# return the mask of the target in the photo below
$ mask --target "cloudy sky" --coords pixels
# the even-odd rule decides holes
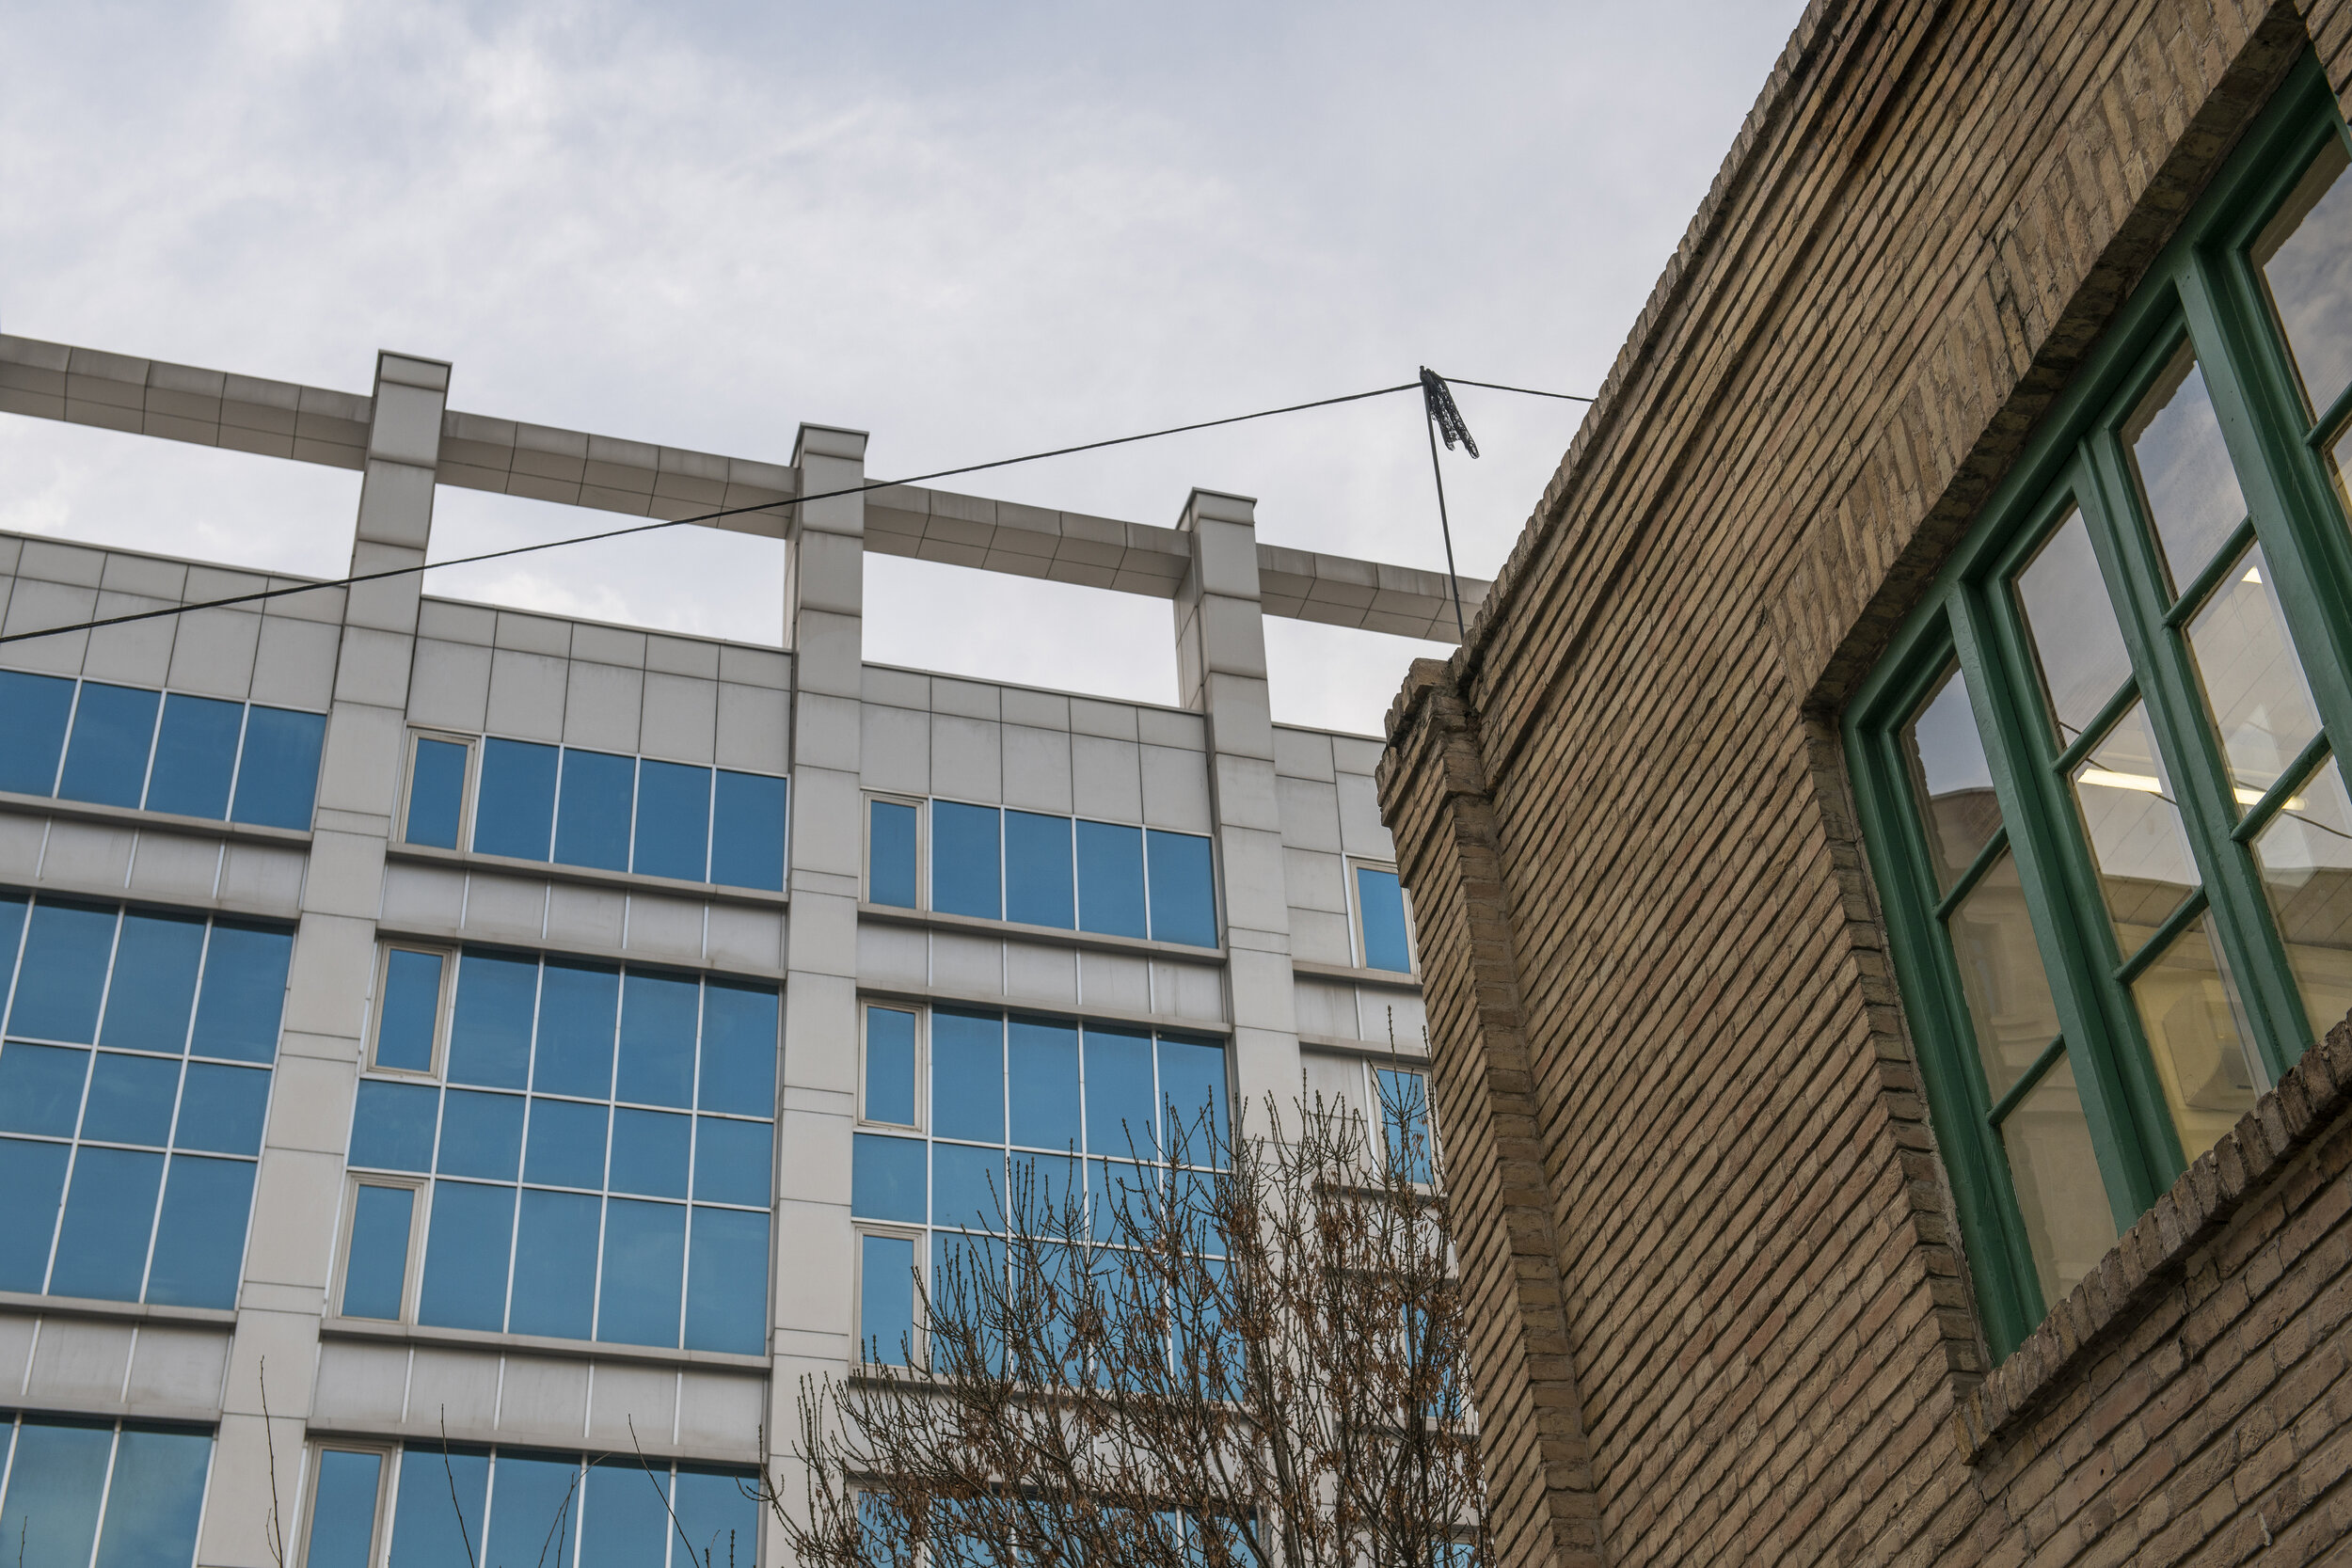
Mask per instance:
[[[453,405],[485,414],[781,462],[802,420],[870,429],[869,472],[897,475],[1399,382],[1417,369],[1571,391],[1593,390],[1708,184],[1801,8],[1797,0],[1692,0],[1669,13],[1621,4],[1187,4],[469,5],[298,0],[138,5],[12,3],[0,61],[0,331],[364,392],[378,346],[453,359]],[[1417,405],[1399,397],[974,477],[972,492],[1165,525],[1194,484],[1256,496],[1266,541],[1423,565],[1443,564]],[[0,526],[331,576],[346,569],[358,475],[0,416]],[[1170,702],[1170,614],[1160,602],[868,557],[869,658]],[[774,543],[691,530],[433,574],[429,592],[735,637],[777,638],[781,565]],[[1461,403],[1486,455],[1448,460],[1461,570],[1484,577],[1499,565],[1572,431],[1579,406],[1465,389]],[[1270,622],[1277,716],[1370,732],[1420,643]],[[612,515],[443,488],[437,557],[612,525]]]

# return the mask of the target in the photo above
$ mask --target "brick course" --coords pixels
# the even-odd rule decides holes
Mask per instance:
[[[2167,1197],[2024,1348],[1990,1368],[1855,827],[1834,717],[2148,263],[2292,62],[2314,51],[2343,102],[2352,87],[2352,0],[2271,5],[2193,0],[1820,0],[1803,19],[1457,656],[1417,664],[1391,715],[1381,792],[1417,916],[1495,1501],[1499,1554],[1513,1563],[2312,1561],[2352,1530],[2352,1037],[2339,1032]]]

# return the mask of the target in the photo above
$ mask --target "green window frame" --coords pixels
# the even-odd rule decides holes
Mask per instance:
[[[2337,761],[2352,744],[2352,534],[2342,472],[2352,461],[2352,141],[2315,60],[2296,69],[2119,314],[1848,707],[1843,733],[1863,830],[1988,1341],[2006,1356],[2185,1169],[2352,1004],[2352,808]]]

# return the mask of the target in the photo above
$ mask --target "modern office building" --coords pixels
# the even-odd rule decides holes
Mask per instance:
[[[27,537],[0,538],[0,637],[232,598],[238,602],[0,644],[0,1530],[32,1565],[272,1564],[346,1568],[530,1561],[571,1564],[685,1567],[680,1531],[717,1562],[779,1560],[738,1483],[793,1421],[798,1381],[891,1354],[911,1317],[910,1272],[1024,1158],[1099,1192],[1177,1110],[1315,1089],[1365,1104],[1368,1074],[1422,1037],[1410,928],[1375,799],[1375,741],[1272,722],[1261,619],[1268,613],[1435,638],[1452,623],[1441,577],[1260,544],[1249,500],[1200,490],[1161,528],[866,482],[860,433],[803,425],[787,464],[727,459],[452,411],[449,365],[386,353],[362,396],[0,338],[0,410],[359,470],[353,573],[421,563],[440,483],[660,518],[750,506],[724,525],[775,538],[789,645],[751,646],[432,598],[414,573],[322,590],[243,568]],[[866,664],[861,657],[865,553],[878,550],[1166,601],[1183,687],[1158,707]]]

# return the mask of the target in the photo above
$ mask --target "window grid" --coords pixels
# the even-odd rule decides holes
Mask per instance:
[[[161,1423],[100,1421],[0,1411],[6,1436],[0,1436],[0,1530],[18,1542],[25,1561],[92,1564],[135,1552],[139,1562],[165,1565],[194,1561],[214,1437],[209,1430]]]

